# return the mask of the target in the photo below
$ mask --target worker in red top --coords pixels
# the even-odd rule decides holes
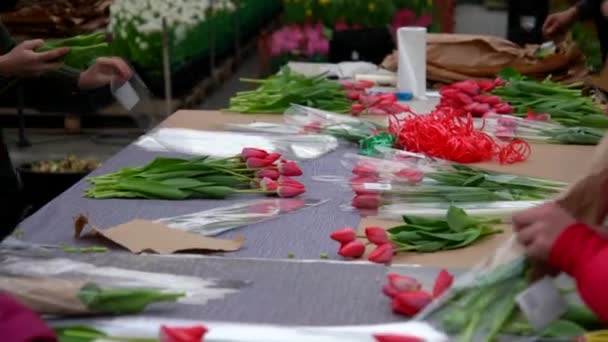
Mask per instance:
[[[593,310],[602,321],[608,322],[608,296],[605,292],[606,284],[608,284],[608,240],[601,236],[596,230],[589,226],[579,222],[565,210],[556,203],[549,203],[513,215],[513,226],[517,234],[518,241],[524,246],[528,256],[534,259],[545,262],[550,266],[571,276],[575,279],[580,296],[591,310]]]

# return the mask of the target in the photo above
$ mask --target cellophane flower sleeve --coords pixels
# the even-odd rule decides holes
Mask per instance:
[[[377,131],[386,129],[385,125],[349,116],[342,115],[310,107],[294,104],[284,112],[284,117],[285,123],[289,126],[299,128],[300,133],[311,134],[328,134],[344,140],[357,143],[361,140],[372,135]]]
[[[178,128],[160,127],[143,136],[136,141],[135,145],[146,150],[158,152],[169,152],[197,156],[208,156],[224,158],[240,154],[244,147],[255,147],[271,152],[277,152],[290,159],[305,160],[318,158],[338,148],[338,141],[334,136],[320,134],[308,135],[246,134],[234,132],[215,132]]]
[[[231,205],[189,214],[159,219],[158,222],[165,224],[171,228],[177,229],[208,236],[216,235],[237,228],[270,220],[289,213],[320,205],[326,202],[327,200],[291,198],[273,198],[245,201]]]

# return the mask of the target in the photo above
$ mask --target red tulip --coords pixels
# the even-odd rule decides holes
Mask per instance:
[[[203,337],[208,330],[207,328],[201,325],[200,326],[184,327],[170,327],[163,325],[160,330],[159,338],[161,342],[203,342]]]
[[[425,308],[428,304],[432,302],[433,298],[428,292],[418,290],[418,291],[407,292],[403,292],[396,295],[393,299],[392,304],[392,308],[394,312],[403,314],[409,316],[413,316],[415,315]]]
[[[258,170],[255,174],[255,177],[261,179],[265,178],[269,178],[273,180],[277,180],[279,177],[279,173],[277,170],[271,169],[260,169],[262,170]]]
[[[480,90],[480,89],[479,85],[474,81],[468,80],[467,81],[463,81],[452,84],[451,87],[455,88],[471,96],[473,96],[479,94]]]
[[[349,100],[356,101],[359,99],[360,94],[358,91],[354,90],[349,90],[348,92],[347,90],[346,96]]]
[[[350,112],[353,116],[356,116],[360,114],[365,108],[365,106],[359,103],[355,103],[351,105]]]
[[[266,177],[267,178],[263,178],[260,183],[260,188],[264,191],[276,191],[279,185],[276,181]]]
[[[373,175],[361,176],[356,175],[350,179],[351,184],[356,184],[371,183],[375,183],[379,181],[379,179]]]
[[[491,110],[491,106],[489,104],[485,103],[474,103],[470,109],[466,107],[465,106],[465,110],[467,110],[471,112],[474,116],[481,116]]]
[[[497,105],[502,102],[501,101],[499,96],[493,95],[491,95],[481,94],[476,96],[472,99],[481,103],[485,103],[490,105],[493,106]]]
[[[414,336],[407,335],[391,334],[375,334],[374,337],[375,338],[377,342],[425,342],[425,340],[421,338]]]
[[[360,209],[377,209],[381,204],[381,199],[379,195],[374,195],[370,194],[368,195],[357,195],[353,198],[352,205],[354,207]]]
[[[398,294],[404,292],[408,292],[417,291],[421,289],[422,285],[419,281],[412,277],[404,276],[400,275],[396,273],[389,273],[387,276],[387,283],[383,288],[383,293],[388,296],[392,298]]]
[[[264,150],[256,148],[243,148],[242,152],[241,153],[241,157],[245,160],[246,160],[253,157],[256,158],[264,159],[268,156],[268,152]]]
[[[273,161],[271,161],[265,158],[264,158],[251,157],[246,160],[246,166],[251,169],[262,168],[267,167],[272,165]]]
[[[351,227],[346,227],[333,232],[330,236],[331,239],[338,242],[343,245],[353,241],[356,239],[356,234],[355,230]]]
[[[296,162],[283,160],[278,166],[278,170],[281,175],[288,176],[301,176],[303,173]]]
[[[505,84],[504,80],[503,80],[500,78],[496,78],[494,81],[494,85],[497,86],[501,86]]]
[[[422,181],[424,177],[424,173],[422,171],[414,169],[403,169],[393,174],[397,177],[404,179],[411,183],[418,183]]]
[[[358,258],[360,257],[364,254],[365,250],[365,245],[360,241],[355,240],[348,243],[342,245],[338,252],[338,254],[344,257],[349,258]]]
[[[491,91],[495,88],[495,84],[492,81],[488,80],[483,80],[478,82],[478,85],[482,91],[486,91],[487,92]]]
[[[360,80],[355,84],[358,85],[360,87],[367,89],[367,88],[371,88],[375,86],[375,82],[366,80]]]
[[[352,171],[353,174],[360,176],[375,176],[379,173],[375,164],[371,162],[358,162],[354,167]]]
[[[453,275],[444,269],[442,269],[438,274],[436,279],[435,282],[433,290],[433,297],[438,297],[451,287],[452,284],[454,279]]]
[[[321,123],[318,121],[314,121],[304,126],[303,128],[305,132],[310,132],[319,133],[321,130]]]
[[[497,105],[494,108],[495,111],[500,114],[509,114],[513,112],[513,108],[507,103],[501,103]]]
[[[286,198],[296,197],[305,192],[305,188],[288,185],[279,185],[277,189],[277,193],[279,197]]]
[[[354,82],[350,81],[345,81],[341,83],[341,88],[345,90],[352,89],[354,88]]]
[[[390,242],[388,235],[385,229],[384,229],[380,227],[366,227],[365,230],[365,234],[368,240],[372,243],[379,246]]]
[[[365,183],[353,183],[355,184],[351,184],[351,188],[356,195],[376,195],[380,193],[380,191],[378,190],[372,189],[368,189],[365,185]]]
[[[271,164],[280,159],[282,155],[279,153],[269,153],[267,157],[265,159],[271,163]]]
[[[305,188],[305,185],[302,183],[292,178],[285,176],[280,176],[278,180],[279,184],[282,185],[289,185],[289,186]]]
[[[373,251],[369,254],[368,260],[375,263],[383,264],[387,264],[391,262],[394,254],[394,249],[392,243],[387,243],[380,245]]]

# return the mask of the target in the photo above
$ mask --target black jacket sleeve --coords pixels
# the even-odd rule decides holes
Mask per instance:
[[[600,7],[603,0],[582,0],[577,3],[577,12],[579,20],[584,20],[594,18],[600,11]]]

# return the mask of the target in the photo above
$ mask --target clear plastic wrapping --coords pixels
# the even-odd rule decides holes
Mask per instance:
[[[68,282],[93,283],[101,288],[116,289],[153,289],[171,292],[185,292],[185,297],[179,298],[178,302],[201,305],[212,299],[220,299],[229,294],[238,291],[235,287],[222,286],[222,281],[215,279],[207,279],[191,276],[187,276],[164,273],[147,272],[115,267],[100,267],[91,263],[63,258],[52,257],[48,255],[30,256],[20,253],[5,251],[0,251],[0,277],[22,277],[45,278]]]
[[[287,158],[299,160],[315,159],[338,148],[337,138],[327,135],[260,135],[225,132],[215,132],[176,128],[159,128],[143,136],[135,142],[136,146],[152,151],[180,153],[190,155],[204,155],[218,157],[228,157],[237,155],[246,147],[254,147],[283,154]]]
[[[358,142],[362,139],[372,135],[378,130],[387,129],[386,125],[381,124],[349,116],[334,113],[310,107],[294,104],[286,110],[284,114],[285,122],[288,126],[299,128],[301,133],[319,133],[332,135],[345,140],[353,142]]]
[[[184,215],[159,219],[158,222],[165,224],[172,228],[183,230],[208,236],[216,235],[240,227],[273,219],[285,214],[299,210],[317,206],[327,202],[327,200],[288,198],[275,198],[271,199],[265,199],[246,201],[232,205]]]

